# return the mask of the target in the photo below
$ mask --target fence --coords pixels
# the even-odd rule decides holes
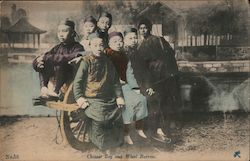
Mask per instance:
[[[229,34],[229,33],[225,35],[205,35],[203,34],[198,36],[190,35],[188,35],[185,31],[185,34],[181,37],[178,38],[178,46],[211,46],[216,46],[221,45],[229,41],[232,41],[233,39],[233,35]]]

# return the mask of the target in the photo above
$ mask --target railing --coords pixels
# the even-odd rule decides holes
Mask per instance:
[[[177,59],[180,60],[198,61],[202,61],[227,60],[249,60],[250,58],[250,46],[186,46],[184,47],[177,47],[176,49]]]

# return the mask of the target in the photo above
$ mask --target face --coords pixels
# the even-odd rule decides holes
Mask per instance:
[[[108,31],[108,30],[111,26],[110,27],[111,20],[107,17],[100,17],[98,21],[97,26],[103,31]]]
[[[139,31],[140,35],[142,35],[144,37],[148,36],[150,31],[149,31],[148,27],[144,24],[141,24],[139,27]]]
[[[138,38],[136,33],[132,32],[127,34],[126,35],[124,38],[124,45],[130,47],[135,47],[136,46],[138,42]]]
[[[96,27],[96,25],[94,23],[90,22],[87,22],[83,23],[83,24],[81,28],[82,28],[83,35],[88,35],[94,32],[94,31]]]
[[[90,46],[91,50],[95,56],[99,57],[104,50],[104,46],[103,41],[101,38],[93,38],[90,42]]]
[[[58,26],[58,30],[57,35],[60,42],[66,42],[72,37],[73,33],[72,29],[70,29],[72,28],[66,25],[61,24],[61,25]]]
[[[123,46],[123,39],[119,36],[113,36],[109,41],[109,46],[112,50],[117,51],[121,51],[121,50]]]

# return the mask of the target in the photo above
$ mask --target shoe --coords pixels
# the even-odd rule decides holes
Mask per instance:
[[[125,135],[127,136],[124,136],[124,142],[130,145],[133,145],[133,142],[130,136],[129,135]]]
[[[48,98],[48,91],[49,91],[47,87],[43,87],[42,86],[41,91],[40,93],[42,98]]]
[[[59,98],[59,94],[58,94],[55,92],[50,90],[49,89],[47,94],[48,96],[57,97]]]
[[[147,138],[147,137],[143,131],[144,130],[136,130],[140,137],[141,136],[143,138]]]
[[[89,143],[90,143],[90,139],[88,134],[87,132],[84,136],[84,142]]]
[[[104,151],[104,154],[108,156],[112,155],[111,154],[111,150],[109,149],[108,149]]]
[[[163,143],[170,143],[171,142],[171,138],[167,138],[166,136],[158,134],[156,134],[150,137],[154,138],[153,139]]]
[[[165,137],[166,137],[166,133],[165,135],[161,128],[157,128],[157,134],[161,135]]]

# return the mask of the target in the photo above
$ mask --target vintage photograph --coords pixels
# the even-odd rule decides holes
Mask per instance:
[[[26,1],[0,0],[0,161],[76,161],[80,160],[89,161],[95,160],[131,161],[135,160],[156,161],[216,161],[220,160],[235,161],[249,161],[250,147],[250,76],[250,2],[246,0],[78,0],[74,1],[56,0],[30,0]]]

